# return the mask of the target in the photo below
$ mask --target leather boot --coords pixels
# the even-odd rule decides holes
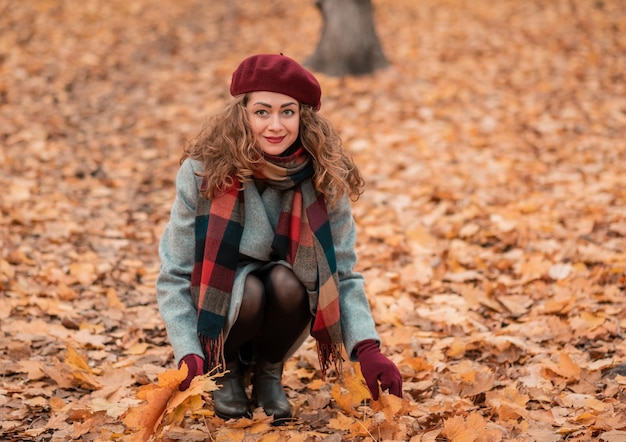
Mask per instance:
[[[261,359],[257,363],[253,388],[253,396],[256,400],[257,405],[263,408],[267,416],[274,415],[274,421],[282,419],[286,419],[291,417],[291,407],[284,390],[281,381],[283,370],[283,362],[272,363]]]
[[[215,380],[220,389],[213,391],[212,394],[215,414],[222,419],[226,419],[246,417],[251,417],[250,406],[242,380],[242,372],[239,360],[226,363],[226,369],[228,372]]]

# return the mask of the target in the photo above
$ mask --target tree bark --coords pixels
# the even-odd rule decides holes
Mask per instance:
[[[304,63],[308,68],[333,76],[358,75],[364,75],[386,67],[390,64],[385,56],[375,28],[372,0],[317,0],[316,5],[322,14],[323,24],[320,39],[315,51]]]

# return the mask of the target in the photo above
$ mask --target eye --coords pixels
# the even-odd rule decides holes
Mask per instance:
[[[259,116],[262,117],[267,116],[268,114],[267,110],[263,109],[259,109],[255,111],[254,114]]]
[[[295,115],[295,111],[292,109],[285,109],[283,112],[283,114],[287,116],[291,116]]]

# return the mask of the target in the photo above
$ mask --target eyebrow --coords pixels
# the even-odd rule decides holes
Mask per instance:
[[[264,102],[258,101],[252,104],[255,105],[260,105],[268,108],[272,108],[272,105],[269,104]],[[280,108],[284,108],[293,105],[297,105],[297,103],[295,102],[288,102],[281,105],[280,104]]]

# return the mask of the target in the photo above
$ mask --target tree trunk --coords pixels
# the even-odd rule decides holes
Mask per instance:
[[[316,5],[321,12],[323,20],[323,26],[320,39],[315,51],[304,63],[308,68],[333,76],[356,75],[364,75],[389,66],[376,32],[373,14],[372,0],[317,0]]]

